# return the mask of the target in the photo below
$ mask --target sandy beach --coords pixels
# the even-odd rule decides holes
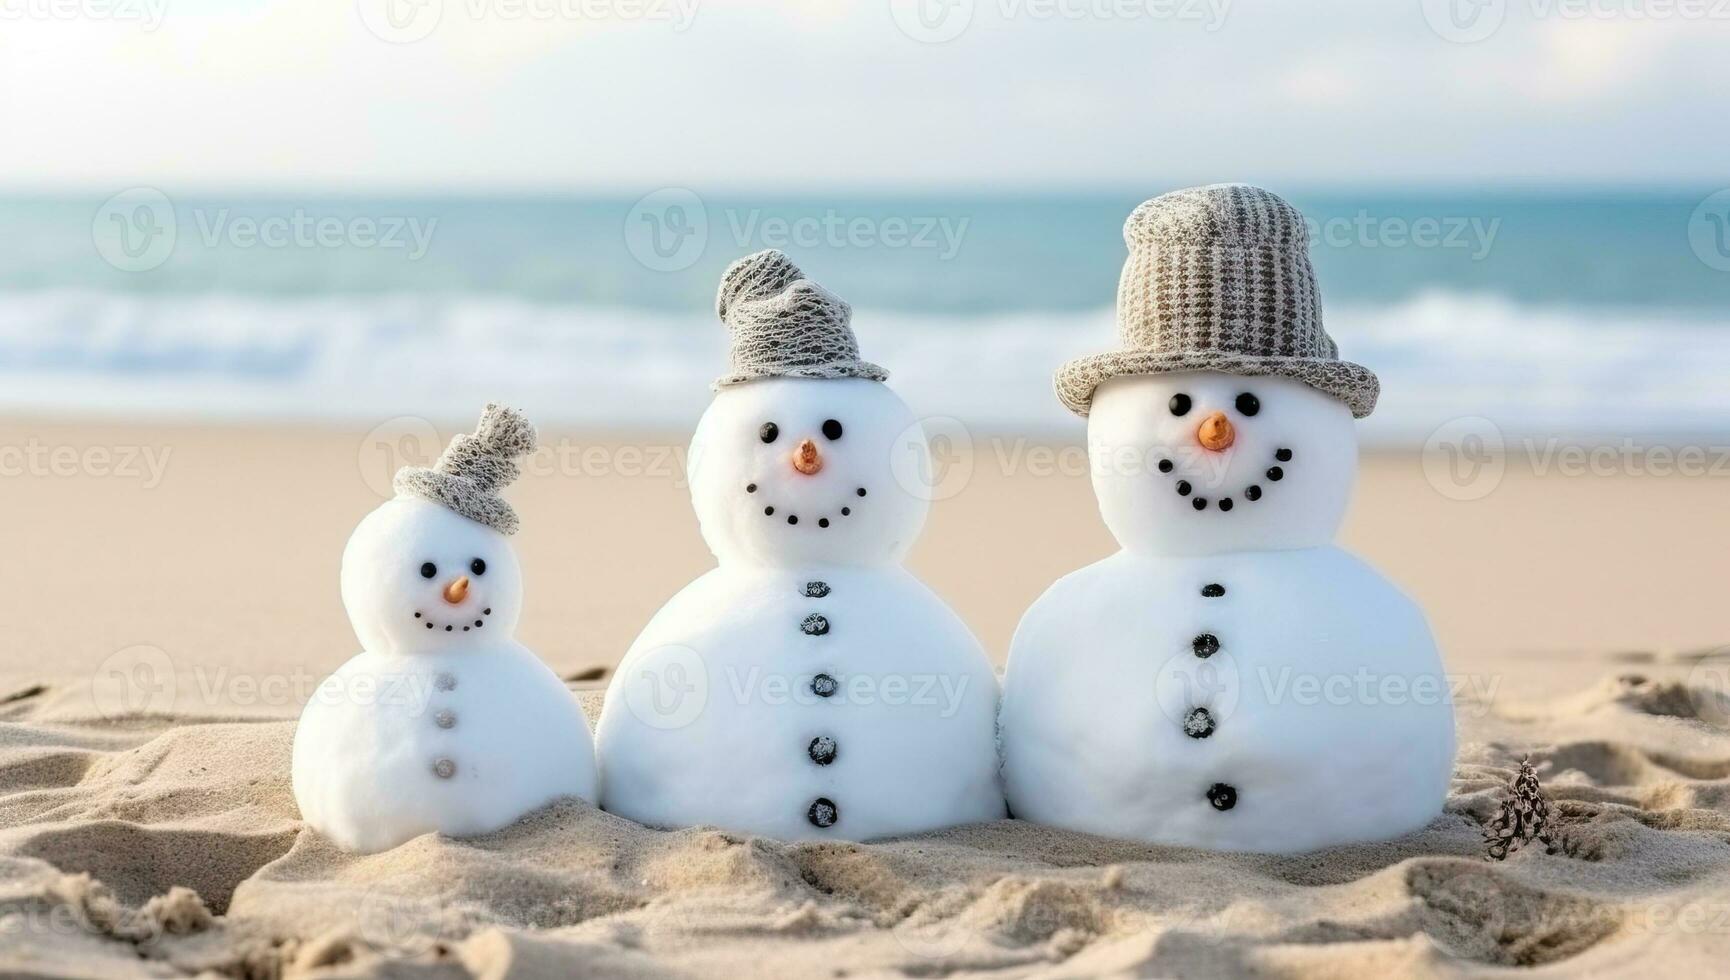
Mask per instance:
[[[654,832],[578,803],[557,804],[492,837],[459,841],[426,836],[378,856],[349,856],[301,825],[287,781],[293,719],[315,683],[357,650],[336,589],[342,544],[398,467],[435,450],[423,423],[389,423],[371,432],[284,426],[138,426],[11,419],[0,423],[9,559],[0,570],[0,976],[140,976],[993,975],[1452,976],[1515,967],[1556,975],[1706,974],[1730,956],[1730,632],[1722,600],[1730,522],[1721,479],[1622,466],[1614,473],[1573,472],[1542,453],[1517,451],[1500,472],[1459,483],[1413,454],[1366,455],[1342,542],[1378,566],[1425,606],[1459,691],[1460,748],[1448,810],[1424,832],[1396,841],[1283,858],[1147,847],[1006,821],[874,845],[786,844],[705,830]],[[528,590],[521,637],[566,679],[595,718],[606,674],[656,607],[709,565],[679,472],[684,437],[554,432],[511,495],[525,521],[516,540]],[[1112,551],[1075,448],[985,435],[955,459],[910,565],[960,613],[1000,663],[1020,612],[1055,578]],[[1479,835],[1517,761],[1529,754],[1564,819],[1563,853],[1530,848],[1499,864],[1485,862]]]

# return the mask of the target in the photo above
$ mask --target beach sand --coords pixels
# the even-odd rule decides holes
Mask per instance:
[[[778,843],[707,830],[653,832],[576,802],[556,804],[486,839],[421,838],[381,855],[347,856],[300,824],[287,779],[294,716],[315,682],[356,651],[336,590],[341,546],[393,468],[434,447],[413,422],[369,434],[302,427],[171,427],[13,421],[0,423],[5,511],[0,594],[0,976],[385,976],[1090,975],[1449,976],[1515,967],[1556,974],[1649,975],[1718,973],[1730,958],[1730,628],[1722,597],[1730,523],[1720,478],[1536,473],[1534,459],[1511,460],[1493,491],[1471,501],[1411,455],[1368,455],[1342,541],[1380,567],[1425,605],[1459,689],[1460,752],[1447,810],[1422,834],[1287,858],[1136,845],[1006,821],[874,845]],[[522,635],[597,712],[605,673],[664,599],[709,566],[677,467],[683,439],[557,434],[512,495],[525,520],[517,541],[528,588]],[[939,503],[910,563],[1002,660],[1018,615],[1052,579],[1111,551],[1076,453],[1011,439],[979,441]],[[1480,834],[1518,760],[1529,754],[1558,806],[1562,852],[1535,845],[1498,864],[1484,861]]]

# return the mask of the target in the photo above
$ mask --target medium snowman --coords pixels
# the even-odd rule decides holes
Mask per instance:
[[[520,413],[489,404],[474,434],[457,435],[433,467],[401,469],[394,480],[397,496],[364,518],[347,543],[340,570],[343,601],[364,650],[324,680],[302,712],[293,747],[292,786],[304,820],[345,848],[370,854],[430,832],[463,837],[495,831],[560,796],[597,799],[591,736],[581,707],[556,675],[514,638],[522,601],[521,570],[506,537],[516,531],[519,518],[497,492],[518,477],[517,459],[535,449],[535,430]]]
[[[887,372],[860,359],[847,304],[808,278],[782,252],[770,250],[737,261],[723,275],[716,307],[731,336],[732,371],[721,380],[692,440],[688,477],[701,531],[719,565],[672,598],[652,619],[623,659],[608,691],[597,734],[604,809],[656,827],[709,826],[785,839],[876,839],[1003,817],[994,735],[999,686],[980,646],[951,609],[900,565],[927,517],[928,499],[907,475],[928,458],[925,437],[908,407],[883,382]]]
[[[1057,581],[1026,613],[1012,642],[1001,718],[1008,798],[1014,816],[1082,831],[1156,843],[1284,853],[1401,835],[1423,827],[1441,812],[1454,756],[1453,719],[1442,664],[1421,610],[1373,569],[1331,542],[1343,517],[1357,463],[1353,421],[1372,412],[1380,386],[1369,369],[1342,360],[1324,329],[1303,216],[1278,195],[1232,184],[1179,191],[1143,203],[1125,223],[1129,252],[1117,299],[1122,349],[1065,364],[1055,379],[1060,401],[1087,420],[1091,469],[1101,514],[1123,550]]]

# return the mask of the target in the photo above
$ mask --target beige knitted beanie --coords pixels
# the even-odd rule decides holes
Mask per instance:
[[[398,471],[392,483],[398,495],[421,498],[444,506],[461,515],[507,535],[515,533],[520,523],[515,511],[497,492],[516,480],[521,473],[516,459],[534,452],[537,441],[535,428],[519,411],[495,404],[487,404],[473,434],[457,434],[432,468],[406,467]]]
[[[826,379],[855,377],[882,382],[888,375],[882,367],[861,360],[856,339],[850,327],[850,305],[810,279],[783,253],[771,248],[735,261],[722,276],[716,302],[717,313],[731,335],[730,372],[713,383],[716,389],[760,378],[781,377]]]
[[[1169,193],[1141,204],[1126,221],[1123,234],[1130,250],[1120,280],[1117,314],[1122,349],[1070,361],[1055,374],[1055,391],[1063,404],[1078,415],[1087,416],[1096,387],[1112,377],[1213,370],[1243,376],[1272,375],[1294,379],[1345,402],[1359,419],[1372,413],[1379,391],[1379,381],[1369,369],[1340,359],[1336,345],[1323,328],[1319,289],[1308,256],[1308,230],[1301,213],[1274,193],[1247,185],[1214,185]]]

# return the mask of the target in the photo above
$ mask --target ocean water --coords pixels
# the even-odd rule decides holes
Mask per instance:
[[[976,429],[1077,434],[1081,428],[1050,395],[1050,372],[1066,358],[1110,347],[1123,218],[1144,195],[757,198],[667,189],[643,198],[361,198],[177,195],[135,188],[112,197],[0,199],[0,409],[37,414],[149,417],[323,419],[362,423],[407,415],[462,422],[487,398],[515,402],[546,422],[652,428],[690,426],[723,366],[725,335],[712,313],[714,285],[728,261],[762,247],[780,247],[853,305],[862,347],[921,414],[951,416]],[[1346,356],[1374,368],[1384,381],[1383,404],[1363,428],[1370,441],[1417,444],[1452,419],[1483,416],[1509,435],[1692,438],[1730,433],[1730,206],[1701,191],[1289,194],[1311,220],[1328,325]]]

